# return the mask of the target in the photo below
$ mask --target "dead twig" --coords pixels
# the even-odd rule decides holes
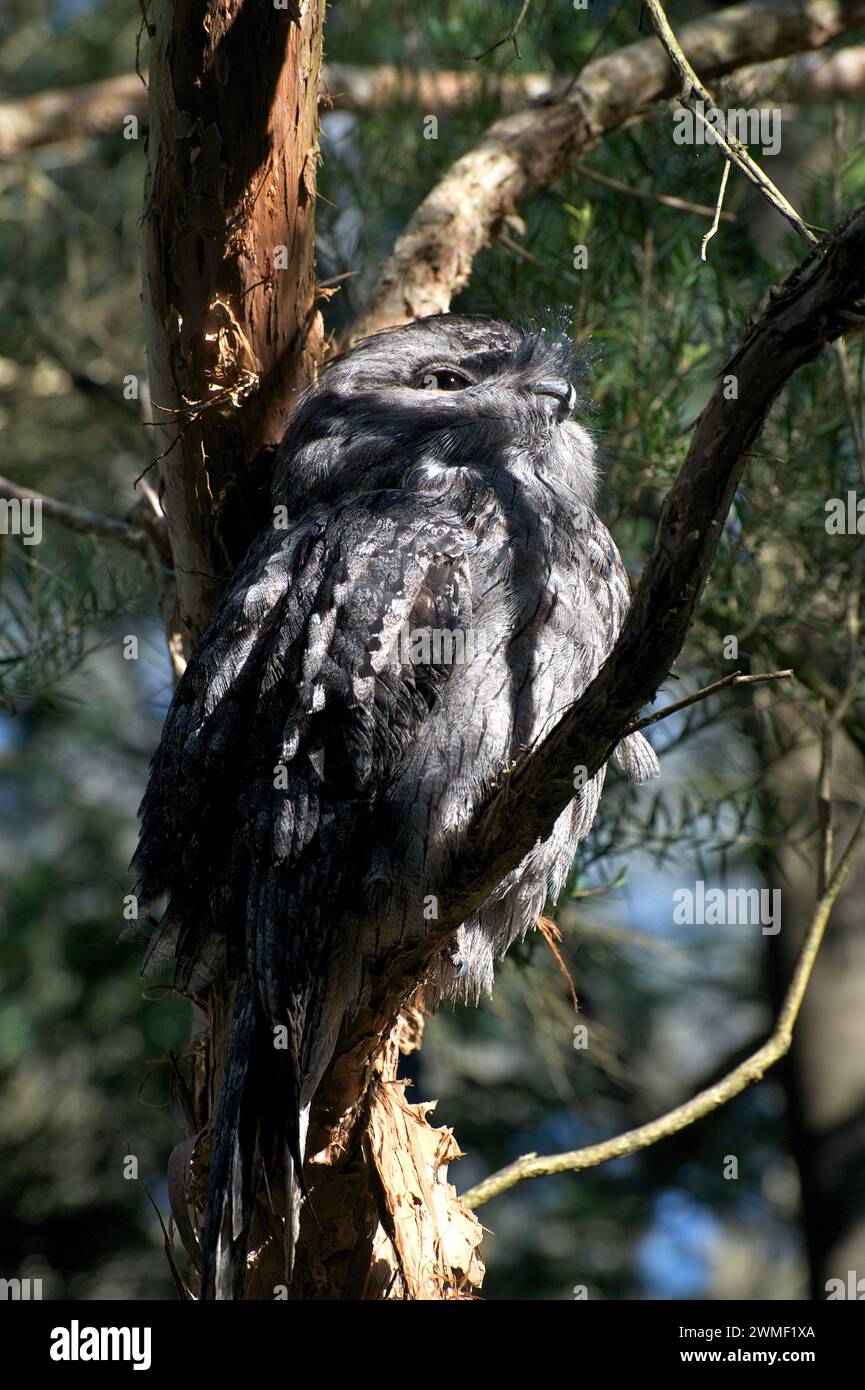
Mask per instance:
[[[671,705],[665,707],[629,725],[624,736],[637,732],[724,689],[739,685],[756,684],[774,680],[791,678],[795,675],[792,669],[774,672],[754,674],[744,674],[737,671]]]
[[[792,979],[772,1033],[767,1042],[721,1080],[659,1118],[604,1142],[571,1152],[547,1156],[527,1154],[462,1194],[462,1204],[474,1210],[524,1180],[564,1172],[578,1172],[639,1151],[684,1129],[731,1100],[763,1077],[767,1070],[785,1056],[791,1046],[793,1029],[798,1016],[832,909],[856,854],[865,839],[865,815],[863,811],[845,851],[824,892],[816,903]]]

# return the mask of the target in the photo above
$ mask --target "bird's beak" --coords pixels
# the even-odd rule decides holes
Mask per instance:
[[[535,394],[549,396],[557,401],[556,412],[559,420],[563,420],[572,414],[576,400],[576,392],[574,386],[564,378],[539,380],[530,387]]]

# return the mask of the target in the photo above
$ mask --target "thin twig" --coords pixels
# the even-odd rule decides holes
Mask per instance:
[[[524,0],[515,22],[506,35],[475,56],[473,61],[478,61],[509,42],[513,42],[515,53],[519,61],[522,57],[517,40],[518,35],[532,0]]]
[[[843,856],[824,893],[816,903],[795,970],[772,1034],[765,1044],[721,1080],[659,1118],[604,1142],[571,1152],[548,1156],[526,1155],[478,1184],[461,1196],[463,1204],[473,1210],[524,1180],[564,1172],[578,1172],[639,1151],[682,1130],[728,1102],[758,1080],[789,1051],[792,1034],[831,912],[855,856],[865,838],[865,814],[863,810]]]
[[[717,232],[722,211],[722,207],[725,194],[731,166],[731,160],[725,160],[717,201],[712,224],[704,236],[701,243],[701,261],[706,262],[707,245]]]
[[[38,492],[16,485],[0,475],[0,497],[9,500],[31,500],[40,502],[43,516],[56,520],[71,530],[84,534],[90,534],[102,539],[120,543],[142,554],[146,554],[148,549],[148,537],[144,531],[126,523],[49,498]]]
[[[719,691],[733,686],[763,683],[769,681],[794,677],[795,672],[791,669],[781,671],[755,674],[731,673],[718,681],[672,704],[629,725],[622,737],[626,737],[666,718],[675,713],[698,702]]]
[[[635,187],[615,178],[602,174],[579,161],[576,166],[580,174],[607,187],[631,196],[663,205],[673,209],[711,217],[718,211],[709,206],[671,195],[654,192]],[[735,222],[737,218],[736,214],[725,210],[720,210],[720,218],[729,222]]]
[[[553,268],[547,263],[522,246],[507,234],[499,232],[497,239],[500,244],[517,256],[533,264],[545,269]]]

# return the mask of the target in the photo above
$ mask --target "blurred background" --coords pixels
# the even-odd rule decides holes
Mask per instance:
[[[737,496],[699,616],[659,706],[736,670],[796,669],[798,680],[725,692],[654,728],[663,781],[633,791],[611,772],[601,814],[555,913],[581,1012],[548,946],[536,933],[500,967],[494,998],[475,1011],[447,1010],[428,1022],[423,1051],[408,1060],[414,1099],[438,1099],[437,1121],[452,1126],[466,1156],[450,1170],[459,1191],[523,1153],[577,1149],[650,1119],[719,1077],[767,1036],[815,898],[815,785],[825,716],[850,680],[853,698],[835,737],[834,788],[840,842],[863,793],[863,688],[849,616],[862,583],[862,537],[826,533],[825,501],[865,487],[862,340],[800,372],[775,409]],[[46,522],[40,546],[3,536],[0,757],[0,1277],[42,1278],[45,1297],[157,1299],[175,1296],[163,1248],[167,1156],[183,1132],[168,1103],[170,1071],[190,1032],[189,1004],[138,979],[139,950],[118,944],[139,800],[172,685],[152,577],[137,555]],[[525,1183],[483,1207],[487,1299],[697,1299],[826,1297],[826,1280],[865,1274],[865,878],[860,868],[839,900],[790,1057],[761,1084],[671,1141],[598,1169]],[[482,256],[454,309],[529,320],[543,307],[568,310],[586,351],[604,472],[600,507],[635,578],[650,548],[663,495],[685,454],[692,423],[761,298],[803,255],[794,234],[735,172],[706,264],[699,252],[721,177],[718,150],[674,144],[671,107],[605,139],[582,165],[527,201]],[[146,377],[138,272],[145,129],[125,140],[119,121],[81,131],[69,110],[36,139],[16,140],[12,117],[25,98],[113,78],[133,80],[141,17],[129,0],[6,0],[0,20],[0,469],[20,485],[122,518],[153,455],[145,399],[124,399],[124,376]],[[326,63],[469,73],[471,92],[426,109],[410,90],[349,102],[334,68],[333,109],[324,114],[318,212],[320,280],[343,277],[326,313],[334,332],[351,319],[414,206],[503,109],[526,100],[513,86],[528,73],[562,83],[591,58],[639,38],[639,5],[596,2],[577,18],[565,0],[535,0],[513,43],[474,59],[510,29],[520,6],[476,0],[418,6],[402,0],[358,0],[327,12]],[[862,196],[863,103],[775,98],[783,110],[783,144],[767,170],[810,223],[827,228]],[[783,923],[775,936],[754,925],[676,925],[673,894],[706,886],[779,888]],[[674,25],[721,7],[670,4]],[[588,267],[575,269],[575,247],[587,247]]]

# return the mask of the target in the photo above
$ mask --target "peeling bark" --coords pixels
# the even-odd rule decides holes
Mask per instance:
[[[314,209],[323,0],[304,0],[297,13],[230,0],[158,0],[148,11],[151,46],[148,168],[144,216],[144,298],[155,431],[159,444],[159,494],[167,517],[176,570],[180,632],[193,645],[205,627],[221,591],[267,511],[270,454],[282,435],[294,392],[309,381],[322,355],[322,324],[314,302]]]
[[[448,1164],[462,1155],[449,1128],[432,1129],[427,1120],[436,1103],[409,1103],[405,1094],[409,1082],[397,1078],[399,1058],[420,1048],[423,1019],[414,1009],[403,1010],[386,1040],[366,1037],[372,1048],[357,1043],[357,1028],[351,1028],[354,1045],[341,1053],[330,1073],[327,1088],[315,1106],[306,1171],[312,1199],[302,1216],[299,1261],[291,1297],[423,1301],[471,1298],[485,1272],[478,1252],[483,1233],[478,1219],[463,1207],[447,1177]]]

